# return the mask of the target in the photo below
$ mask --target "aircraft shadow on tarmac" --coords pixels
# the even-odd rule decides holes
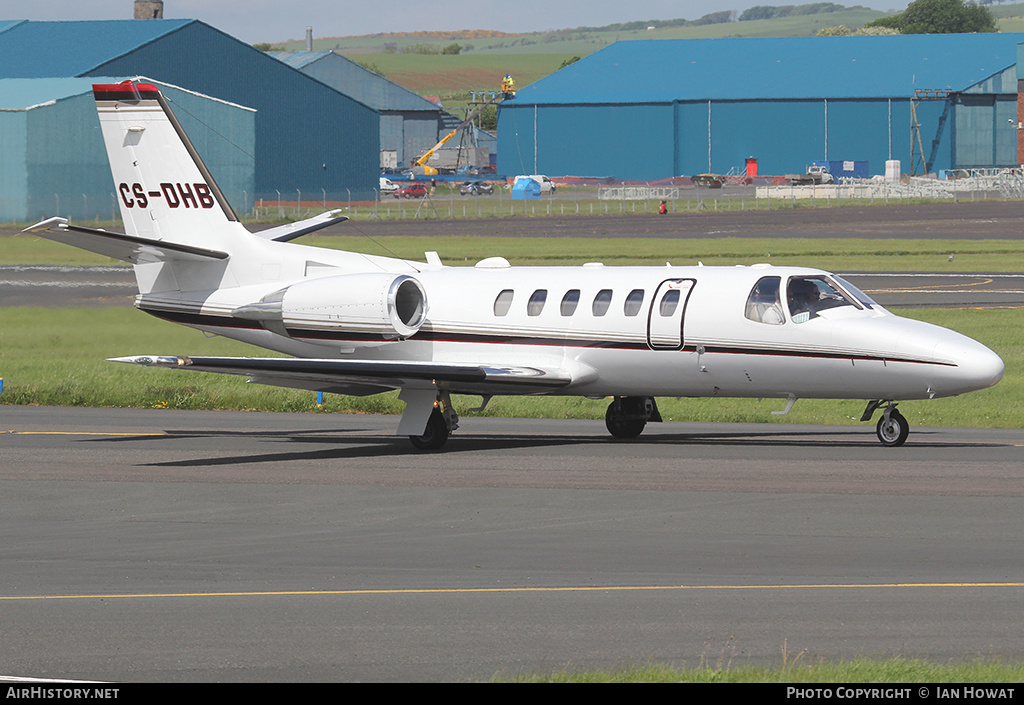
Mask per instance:
[[[902,449],[887,451],[878,444],[875,435],[862,429],[838,430],[831,428],[823,431],[796,430],[788,431],[657,434],[653,432],[639,439],[627,441],[603,436],[569,435],[544,435],[468,434],[453,436],[443,451],[431,455],[486,451],[515,450],[525,448],[549,448],[594,445],[623,447],[688,446],[708,446],[822,448],[849,448],[876,447],[885,452],[901,453],[918,448],[962,448],[1005,447],[1005,443],[925,440],[921,436],[935,436],[939,431],[915,430],[915,439]],[[249,438],[254,441],[253,452],[239,455],[161,461],[141,464],[148,467],[191,467],[313,460],[336,460],[379,457],[423,456],[425,452],[414,449],[406,438],[385,436],[375,429],[354,429],[343,434],[328,432],[322,430],[278,431],[171,430],[162,435],[146,435],[86,439],[87,443],[112,443],[178,440],[184,441],[217,437]],[[301,444],[305,448],[289,452],[260,453],[258,446],[260,440],[276,440]]]

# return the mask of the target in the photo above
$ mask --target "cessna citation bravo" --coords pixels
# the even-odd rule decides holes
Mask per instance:
[[[154,316],[292,356],[241,358],[144,355],[113,359],[139,365],[242,375],[257,383],[352,395],[367,395],[398,389],[406,408],[397,429],[419,449],[439,449],[459,423],[450,394],[481,395],[483,409],[493,395],[574,395],[612,399],[606,415],[607,428],[615,438],[635,438],[649,421],[660,421],[656,396],[780,398],[788,411],[799,397],[867,399],[863,422],[881,408],[876,435],[885,446],[899,446],[907,439],[908,423],[896,408],[897,401],[958,395],[996,385],[1004,373],[1003,361],[987,347],[953,331],[893,315],[840,277],[814,269],[760,265],[745,267],[605,267],[597,263],[574,267],[512,267],[503,257],[488,258],[471,267],[445,267],[433,251],[419,262],[297,245],[287,241],[343,219],[338,210],[254,234],[243,228],[156,86],[140,81],[93,87],[126,234],[77,226],[55,217],[27,229],[61,242],[133,263],[139,291],[134,305]]]

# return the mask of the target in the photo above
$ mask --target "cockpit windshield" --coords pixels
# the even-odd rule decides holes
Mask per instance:
[[[863,306],[850,294],[844,293],[843,287],[829,277],[823,275],[791,276],[787,283],[787,298],[790,315],[794,323],[802,323],[817,317],[822,311],[845,306],[851,306],[859,310]]]
[[[834,275],[834,280],[847,292],[865,307],[869,309],[879,305],[872,298],[857,287],[841,277]]]

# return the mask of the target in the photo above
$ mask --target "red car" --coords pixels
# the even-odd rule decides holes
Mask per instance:
[[[395,198],[423,198],[427,193],[427,189],[423,184],[415,183],[411,183],[404,186],[400,186],[393,194]]]

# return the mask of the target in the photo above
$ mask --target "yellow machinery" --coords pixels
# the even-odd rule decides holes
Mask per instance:
[[[503,99],[505,94],[502,95],[496,96],[487,102],[482,104],[475,110],[457,127],[444,136],[440,141],[424,153],[412,163],[412,173],[418,175],[437,175],[439,170],[426,164],[436,151],[461,130],[470,125],[479,113],[488,106]],[[506,81],[511,80],[510,77],[506,77]],[[504,89],[505,83],[502,84]]]

